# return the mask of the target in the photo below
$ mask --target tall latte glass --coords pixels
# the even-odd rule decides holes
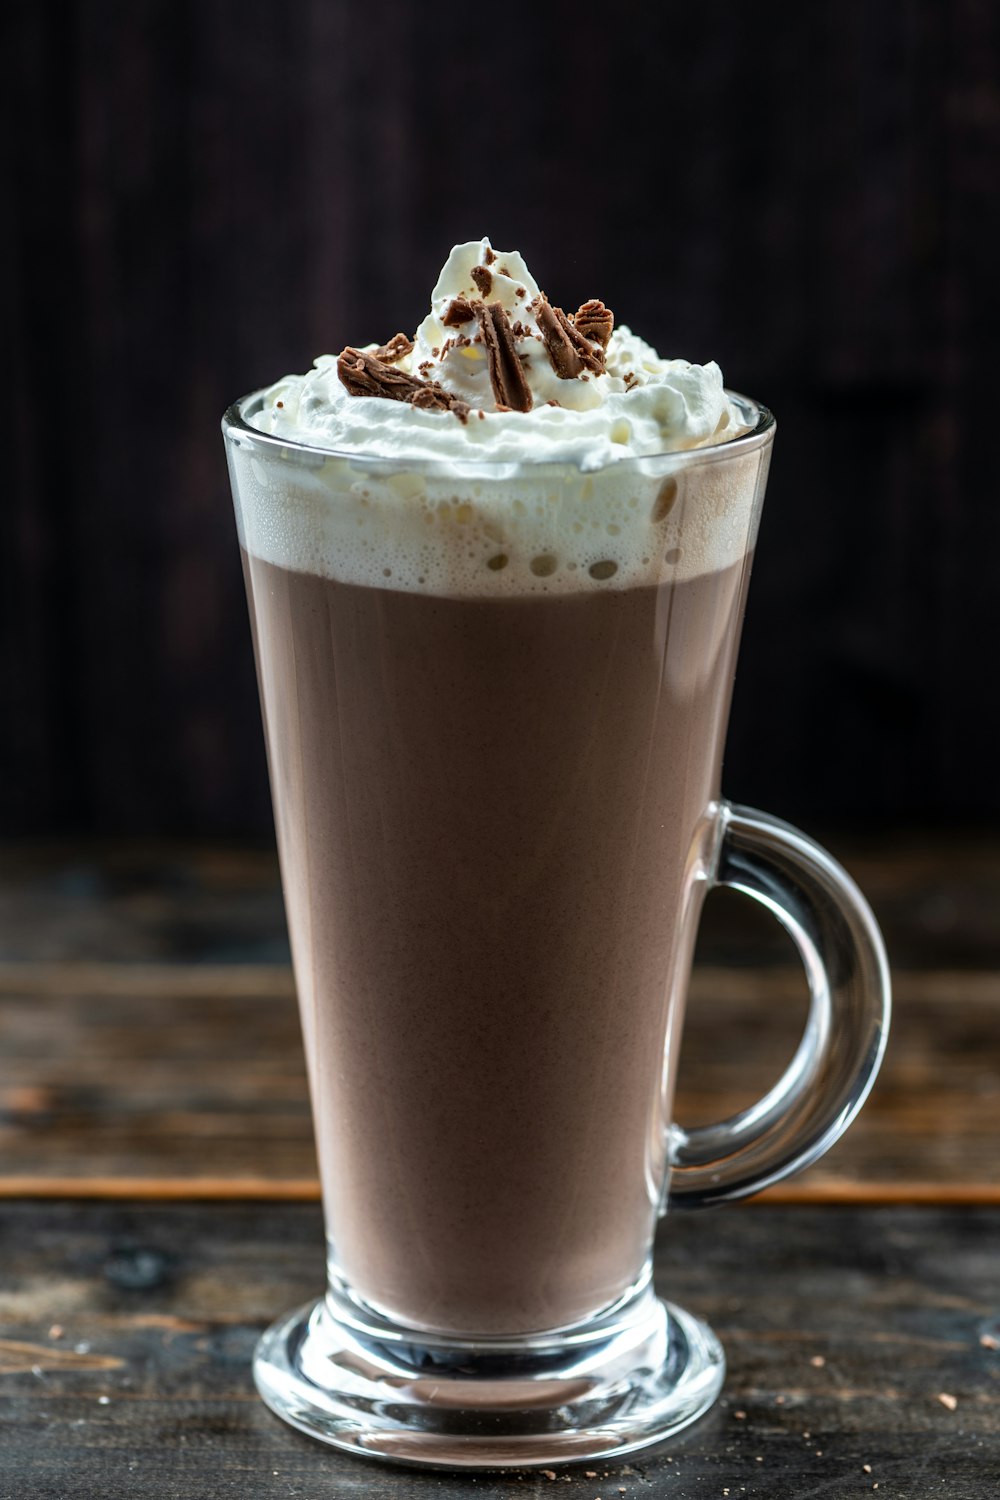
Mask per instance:
[[[720,768],[743,607],[775,424],[764,407],[733,396],[745,434],[722,444],[619,461],[585,473],[571,463],[412,460],[326,450],[256,430],[260,395],[235,404],[224,421],[252,621],[283,879],[312,1096],[329,1249],[327,1294],[271,1327],[256,1351],[255,1378],[267,1404],[300,1429],[353,1451],[433,1465],[530,1465],[623,1453],[674,1432],[709,1407],[723,1383],[723,1352],[708,1326],[653,1293],[650,1252],[659,1215],[745,1196],[816,1159],[845,1129],[869,1090],[884,1047],[889,991],[881,939],[862,896],[828,854],[782,822],[720,801]],[[674,1078],[691,959],[703,897],[716,885],[731,885],[764,904],[796,940],[813,998],[802,1046],[782,1080],[757,1106],[712,1127],[685,1132],[672,1121]]]

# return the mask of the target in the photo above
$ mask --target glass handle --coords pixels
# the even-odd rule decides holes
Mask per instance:
[[[877,1074],[887,1039],[891,1004],[888,966],[882,937],[869,906],[850,876],[824,849],[791,826],[756,810],[722,804],[717,866],[712,884],[741,891],[768,908],[793,938],[807,972],[811,1001],[805,1032],[791,1064],[775,1087],[753,1106],[717,1124],[687,1130],[672,1126],[671,1167],[664,1209],[698,1207],[746,1197],[814,1163],[840,1137],[862,1107]]]

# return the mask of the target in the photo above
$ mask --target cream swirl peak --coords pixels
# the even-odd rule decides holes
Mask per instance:
[[[385,344],[346,349],[338,356],[321,356],[307,375],[286,377],[268,390],[253,424],[261,430],[337,451],[411,458],[570,462],[587,471],[620,459],[688,449],[725,441],[747,430],[740,408],[726,394],[719,365],[665,359],[623,324],[615,327],[612,313],[595,298],[568,315],[544,296],[518,252],[499,252],[485,239],[454,246],[433,290],[431,308],[412,340],[400,332]]]
[[[524,412],[551,401],[564,409],[583,410],[601,406],[602,394],[592,378],[605,372],[606,351],[614,319],[601,302],[588,303],[571,319],[547,301],[518,252],[496,253],[486,239],[453,247],[433,291],[431,311],[417,330],[411,363],[419,375],[437,383],[474,409],[494,412],[508,408]]]

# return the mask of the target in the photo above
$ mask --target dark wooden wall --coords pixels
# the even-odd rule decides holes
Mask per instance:
[[[997,601],[1000,551],[994,376],[1000,123],[1000,11],[993,0],[821,0],[802,6],[457,6],[400,0],[137,0],[133,4],[41,1],[6,9],[1,164],[8,224],[0,240],[8,454],[0,522],[0,831],[261,831],[269,817],[250,651],[217,419],[228,401],[325,351],[415,325],[442,257],[454,240],[489,233],[500,246],[518,245],[560,302],[598,295],[668,352],[719,360],[730,382],[771,403],[781,424],[737,691],[727,771],[729,793],[813,821],[1000,819]]]

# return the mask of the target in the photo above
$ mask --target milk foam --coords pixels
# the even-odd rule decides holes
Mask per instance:
[[[427,410],[379,396],[351,395],[340,381],[334,356],[321,356],[307,375],[287,377],[245,404],[245,420],[267,437],[228,432],[241,541],[254,554],[277,565],[351,583],[456,596],[548,594],[687,579],[733,564],[752,546],[767,451],[756,445],[727,451],[727,443],[755,427],[758,409],[726,392],[718,365],[665,359],[625,326],[613,330],[603,372],[562,379],[551,366],[532,306],[540,291],[517,252],[495,252],[485,240],[454,247],[433,291],[431,310],[398,368],[433,381],[474,407],[464,422],[451,411]],[[500,302],[518,331],[515,345],[535,403],[528,412],[497,410],[482,343],[455,341],[445,320],[455,297],[478,298],[484,269],[491,277],[488,299]]]
[[[443,466],[358,459],[283,446],[242,432],[229,445],[241,542],[248,551],[273,564],[347,583],[459,597],[565,593],[689,579],[737,563],[752,546],[767,463],[767,448],[663,456],[586,473],[569,464],[464,466],[465,478]]]

